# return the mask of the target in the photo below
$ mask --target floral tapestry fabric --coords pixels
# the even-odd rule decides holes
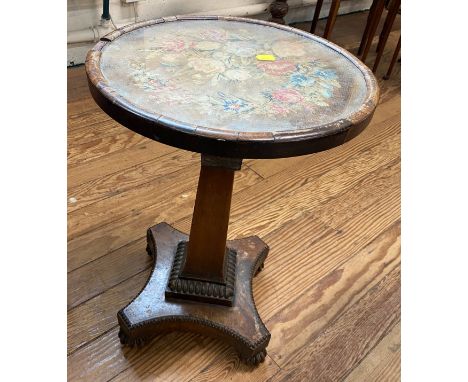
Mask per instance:
[[[366,89],[365,81],[362,74],[355,65],[339,53],[317,41],[286,31],[263,25],[221,20],[188,20],[190,21],[163,23],[135,30],[118,38],[104,48],[101,60],[101,71],[111,87],[131,103],[145,112],[169,117],[186,124],[197,125],[223,130],[253,131],[278,131],[292,129],[313,128],[345,117],[358,109],[362,104]],[[259,60],[259,56],[269,56],[268,60]]]

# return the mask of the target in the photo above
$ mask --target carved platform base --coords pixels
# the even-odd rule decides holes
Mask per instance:
[[[121,343],[129,345],[141,345],[158,333],[179,330],[190,331],[221,339],[230,344],[237,350],[244,363],[255,365],[264,361],[266,354],[266,348],[270,339],[270,334],[260,318],[256,309],[252,292],[252,278],[261,270],[269,248],[262,240],[255,236],[227,242],[228,248],[236,251],[236,267],[234,287],[235,291],[232,306],[227,306],[167,297],[165,293],[179,242],[188,240],[188,236],[164,223],[149,228],[147,252],[155,259],[152,274],[140,294],[117,314],[120,327],[119,335]]]

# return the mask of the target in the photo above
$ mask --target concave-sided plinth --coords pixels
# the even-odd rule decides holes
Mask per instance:
[[[226,245],[237,252],[236,274],[234,298],[232,307],[180,299],[166,299],[165,292],[177,247],[179,242],[188,240],[188,236],[165,223],[161,223],[149,229],[150,243],[149,252],[156,255],[153,271],[146,285],[137,297],[117,314],[120,327],[119,337],[122,343],[130,345],[142,344],[158,333],[179,330],[183,330],[223,339],[236,349],[244,362],[255,365],[264,360],[270,335],[257,312],[252,293],[252,278],[262,267],[268,252],[268,246],[256,236],[230,241]]]
[[[252,279],[261,268],[270,248],[256,236],[226,242],[234,174],[240,167],[242,161],[216,157],[202,156],[202,164],[191,228],[190,237],[162,222],[147,230],[147,251],[154,259],[153,271],[146,285],[137,297],[117,314],[120,327],[119,337],[122,343],[131,345],[143,343],[157,333],[175,330],[186,330],[223,339],[237,349],[242,360],[249,364],[257,364],[264,360],[270,334],[261,320],[256,309],[252,292]]]

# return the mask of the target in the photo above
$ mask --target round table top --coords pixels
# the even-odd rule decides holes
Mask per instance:
[[[207,154],[240,158],[269,158],[299,155],[323,150],[341,144],[355,136],[368,124],[378,101],[379,89],[373,73],[361,62],[345,50],[326,40],[294,28],[257,20],[222,16],[181,17],[177,16],[143,22],[119,29],[104,37],[88,54],[86,66],[91,91],[98,104],[112,117],[127,127],[148,137],[170,145]]]

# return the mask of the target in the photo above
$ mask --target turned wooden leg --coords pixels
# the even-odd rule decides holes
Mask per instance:
[[[252,279],[263,267],[269,248],[261,239],[255,236],[230,241],[226,241],[234,175],[234,171],[240,169],[241,161],[202,155],[202,163],[191,229],[189,236],[164,223],[149,228],[147,232],[147,252],[154,258],[153,272],[139,295],[117,314],[120,327],[119,336],[121,343],[127,345],[143,345],[157,333],[173,331],[190,331],[221,339],[235,348],[244,362],[253,366],[264,361],[270,334],[258,314],[253,298]]]
[[[386,18],[382,32],[379,39],[378,46],[377,55],[374,64],[373,68],[373,72],[376,72],[380,61],[383,54],[384,49],[393,25],[395,19],[401,4],[401,0],[393,0],[390,4],[389,10]]]
[[[390,64],[387,72],[385,76],[384,77],[385,80],[388,80],[393,70],[393,68],[397,60],[397,58],[399,54],[401,46],[401,35],[396,46],[396,47]]]
[[[315,32],[318,22],[321,10],[323,4],[323,0],[317,0],[311,26],[310,33],[315,33]]]
[[[375,11],[376,5],[379,0],[373,0],[372,4],[370,8],[366,23],[365,30],[364,30],[360,45],[358,49],[358,56],[361,55],[366,44],[368,39],[370,27],[372,23],[375,16]]]
[[[275,22],[284,26],[285,22],[284,18],[288,11],[289,6],[288,8],[287,0],[274,0],[270,5],[269,9],[271,16],[269,20],[270,21]]]
[[[384,25],[380,34],[378,43],[376,47],[376,53],[380,50],[381,46],[381,42],[387,28],[388,20],[388,13],[385,21],[384,24]],[[391,0],[386,0],[385,8],[389,11],[392,6],[393,1]]]
[[[384,7],[385,0],[377,0],[374,13],[369,30],[368,36],[364,50],[364,51],[361,59],[364,63],[366,59],[371,46],[382,14]]]
[[[329,14],[325,28],[324,34],[323,37],[327,39],[328,39],[334,26],[338,12],[340,4],[340,0],[332,0],[332,1]]]

